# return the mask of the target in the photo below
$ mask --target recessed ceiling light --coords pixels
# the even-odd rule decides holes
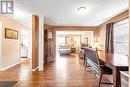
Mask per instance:
[[[87,8],[84,6],[77,8],[77,10],[78,14],[83,15],[85,15],[87,12]]]

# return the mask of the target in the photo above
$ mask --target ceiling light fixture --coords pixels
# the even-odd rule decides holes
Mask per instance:
[[[87,12],[87,8],[84,6],[77,8],[77,10],[78,14],[83,15],[85,15]]]

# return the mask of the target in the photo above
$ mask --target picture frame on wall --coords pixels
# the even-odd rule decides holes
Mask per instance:
[[[5,38],[8,39],[18,39],[19,32],[16,30],[8,28],[5,28]]]

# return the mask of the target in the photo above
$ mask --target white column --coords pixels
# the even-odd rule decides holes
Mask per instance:
[[[1,70],[2,61],[1,63],[2,60],[2,23],[0,21],[0,72]]]
[[[130,65],[130,11],[129,13],[129,67]],[[129,68],[129,79],[130,77],[130,66]],[[130,9],[130,0],[129,1],[129,11]],[[130,78],[129,80],[129,87],[130,87]]]
[[[43,70],[43,66],[44,60],[43,61],[44,57],[44,53],[43,55],[44,49],[43,51],[44,43],[43,44],[44,36],[44,32],[43,34],[44,30],[44,16],[39,16],[39,71],[42,71]]]
[[[130,65],[130,11],[129,13],[129,67]],[[130,77],[130,66],[129,68],[129,79]],[[130,0],[129,1],[129,11],[130,9]],[[130,87],[130,78],[129,80],[129,87]]]

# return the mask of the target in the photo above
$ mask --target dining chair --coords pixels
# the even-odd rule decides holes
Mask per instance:
[[[91,66],[93,67],[90,69],[94,69],[91,71],[95,71],[100,77],[99,80],[98,87],[100,87],[101,84],[111,84],[112,86],[113,83],[102,82],[102,79],[103,75],[112,75],[112,69],[109,68],[103,64],[103,63],[99,58],[97,50],[92,48],[86,48],[85,51],[85,57],[87,61],[87,63]]]
[[[85,48],[84,51],[84,56],[83,61],[83,65],[85,68],[86,70],[86,67],[90,67],[92,66],[88,65],[88,61],[86,60],[89,59],[85,57],[89,57],[89,54],[87,48]]]

